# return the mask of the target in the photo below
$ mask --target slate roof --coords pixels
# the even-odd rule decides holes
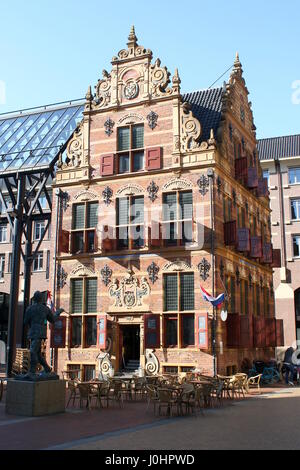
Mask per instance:
[[[213,129],[216,137],[216,133],[220,123],[221,117],[222,104],[223,88],[216,88],[197,91],[191,93],[187,93],[183,95],[183,101],[187,102],[191,105],[191,109],[195,117],[200,121],[202,128],[202,133],[201,140],[205,141],[209,139],[211,129]]]
[[[299,157],[300,155],[300,135],[292,135],[290,136],[276,137],[272,138],[262,139],[258,141],[259,160],[276,160],[284,158]]]

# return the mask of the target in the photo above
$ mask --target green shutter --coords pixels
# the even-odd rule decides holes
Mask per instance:
[[[88,206],[87,224],[87,228],[96,228],[98,224],[98,203],[89,203]]]
[[[83,204],[78,204],[73,206],[73,229],[76,230],[83,229],[85,226],[85,205]]]
[[[97,311],[97,279],[87,279],[86,282],[86,313],[96,313]]]
[[[118,131],[118,151],[122,151],[129,150],[130,144],[130,131],[129,127],[125,127],[123,128],[119,128]]]
[[[117,225],[128,225],[129,223],[129,199],[127,198],[121,198],[119,199],[118,200],[118,208],[117,221]]]
[[[173,275],[174,274],[170,275],[165,275],[164,278],[164,296],[165,306],[164,310],[167,311],[178,311],[178,287],[177,274]]]
[[[177,220],[177,195],[176,193],[172,193],[170,194],[164,194],[163,201],[163,215],[164,221],[168,221]]]
[[[138,126],[134,126],[132,130],[132,149],[140,149],[144,148],[144,125],[136,125]]]
[[[181,192],[179,195],[179,201],[181,212],[180,216],[179,217],[183,220],[188,219],[192,219],[193,217],[193,195],[192,191],[188,192]]]
[[[81,279],[75,279],[71,281],[71,299],[72,313],[76,314],[78,313],[82,313],[83,309],[82,310],[83,298],[83,280]]]
[[[194,310],[194,273],[181,273],[180,276],[181,299],[181,311],[187,311]]]

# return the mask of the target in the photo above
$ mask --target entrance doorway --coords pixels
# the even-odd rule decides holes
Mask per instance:
[[[138,369],[140,365],[140,325],[126,325],[120,327],[120,346],[122,347],[121,362],[121,369],[132,370],[134,371]]]

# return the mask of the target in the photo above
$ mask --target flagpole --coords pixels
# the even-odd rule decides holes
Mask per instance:
[[[215,228],[214,205],[214,169],[209,169],[207,174],[209,179],[210,191],[210,202],[211,224],[211,246],[212,268],[212,295],[215,299],[216,294],[215,285]],[[218,376],[217,375],[217,361],[216,340],[216,331],[217,323],[216,312],[216,308],[214,305],[213,307],[212,335],[212,345],[213,361],[214,377]]]

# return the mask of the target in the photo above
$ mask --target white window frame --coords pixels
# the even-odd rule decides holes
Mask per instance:
[[[289,185],[293,186],[296,185],[300,185],[300,180],[295,182],[291,182],[290,175],[292,171],[294,171],[299,170],[299,175],[300,177],[300,166],[296,166],[298,167],[290,167],[288,170],[288,175]]]
[[[0,243],[7,243],[7,224],[0,224]],[[2,240],[2,229],[5,229],[3,230],[5,234],[5,240]]]
[[[3,279],[4,278],[5,270],[5,254],[0,254],[0,279]]]
[[[42,225],[45,233],[46,227],[46,222],[44,221],[36,221],[34,227],[34,240],[36,241],[40,241],[42,237]],[[37,228],[38,224],[40,226],[39,231],[39,237],[36,236],[37,232]]]
[[[42,251],[40,252],[38,252],[34,260],[33,261],[33,272],[43,272],[44,270],[43,266],[44,262],[44,252]],[[37,267],[36,265],[37,262]]]
[[[296,259],[300,259],[300,235],[293,235],[292,238],[292,242],[293,258]],[[299,256],[295,255],[294,246],[294,241],[295,239],[299,239],[298,248],[299,246]]]

